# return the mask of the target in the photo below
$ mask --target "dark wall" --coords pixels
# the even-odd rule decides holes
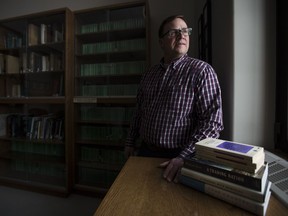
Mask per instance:
[[[277,40],[276,45],[277,43],[277,67],[276,74],[277,72],[276,79],[276,112],[275,117],[276,121],[275,128],[275,140],[276,148],[281,149],[288,152],[288,130],[287,122],[288,114],[288,86],[287,88],[288,80],[288,15],[287,11],[288,7],[288,0],[277,0]]]

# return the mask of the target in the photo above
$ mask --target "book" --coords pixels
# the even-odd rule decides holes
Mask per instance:
[[[4,65],[5,59],[5,55],[4,54],[0,54],[0,74],[4,74],[5,72],[5,63]]]
[[[259,191],[263,191],[267,180],[268,174],[268,164],[266,163],[262,166],[258,172],[254,174],[238,169],[236,169],[230,166],[226,166],[222,164],[212,161],[208,160],[204,160],[194,157],[189,158],[185,158],[183,167],[209,175],[218,178],[253,189]]]
[[[229,159],[232,158],[235,160],[251,162],[252,163],[256,162],[260,157],[261,159],[264,152],[264,148],[262,147],[256,146],[240,143],[212,138],[207,138],[205,139],[200,141],[195,144],[195,148],[204,152],[205,152],[216,155],[220,155]]]
[[[221,159],[226,161],[230,161],[236,164],[240,164],[244,165],[248,167],[252,167],[255,169],[263,164],[265,160],[265,153],[261,154],[251,162],[246,160],[239,159],[239,157],[232,157],[229,155],[223,153],[219,153],[215,151],[214,152],[203,150],[205,149],[199,149],[198,147],[197,151],[197,155],[199,156],[206,157],[222,158]]]
[[[38,45],[40,41],[39,34],[40,36],[40,27],[34,24],[30,23],[28,26],[28,44],[29,46]]]
[[[5,49],[6,47],[6,38],[7,30],[5,30],[5,29],[1,27],[0,30],[0,49]]]
[[[0,136],[6,136],[7,134],[7,130],[6,125],[7,125],[6,121],[7,117],[9,114],[0,114]]]
[[[181,169],[181,175],[187,176],[196,180],[201,181],[207,184],[212,185],[217,187],[231,192],[250,199],[255,200],[253,201],[263,202],[264,200],[267,189],[267,185],[269,181],[266,181],[266,184],[263,190],[261,191],[252,190],[252,189],[227,181],[211,176],[183,167]]]
[[[264,148],[262,147],[256,146],[240,143],[211,138],[207,138],[200,141],[195,144],[195,148],[197,157],[207,159],[214,159],[224,163],[228,163],[228,165],[233,165],[237,166],[241,169],[247,167],[247,171],[250,170],[255,174],[261,167],[264,164],[265,158]]]
[[[6,55],[5,58],[5,72],[8,74],[16,74],[20,72],[19,59],[20,58],[10,55]]]
[[[196,152],[195,156],[200,159],[209,160],[214,161],[220,163],[224,165],[230,166],[236,169],[239,169],[250,173],[253,174],[257,173],[263,165],[264,163],[253,164],[249,164],[242,162],[236,161],[229,159],[224,158],[220,156],[212,156],[208,154],[199,154],[199,150],[198,152]],[[265,155],[262,156],[265,158]]]
[[[204,193],[221,200],[251,212],[258,215],[265,215],[266,213],[269,202],[271,196],[271,192],[268,188],[272,187],[271,186],[271,182],[269,180],[268,183],[267,188],[267,192],[265,193],[265,197],[263,202],[258,202],[242,196],[226,190],[224,190],[213,185],[208,184],[204,182],[188,177],[189,176],[180,175],[179,178],[179,182],[185,185]]]

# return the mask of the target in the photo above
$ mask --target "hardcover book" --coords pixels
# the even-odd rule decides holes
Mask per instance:
[[[247,187],[243,186],[214,177],[183,167],[181,169],[181,175],[187,176],[196,180],[201,181],[207,184],[215,186],[222,189],[239,195],[250,199],[259,202],[263,202],[265,198],[266,192],[271,188],[268,188],[268,182],[270,181],[266,181],[266,185],[262,191],[259,191],[253,190]]]
[[[213,185],[208,184],[202,181],[188,177],[189,176],[180,175],[179,178],[179,182],[183,184],[199,191],[207,194],[211,196],[219,199],[236,206],[251,212],[257,215],[265,215],[266,213],[269,202],[271,196],[271,192],[269,188],[271,187],[271,182],[268,182],[267,189],[266,193],[265,194],[263,202],[258,202],[229,191],[225,190],[224,190]]]
[[[37,45],[39,44],[39,40],[40,30],[39,26],[38,26],[34,24],[30,23],[28,26],[28,45],[30,46]]]
[[[226,166],[222,164],[209,160],[202,160],[195,157],[189,158],[184,158],[184,167],[208,175],[237,184],[259,191],[263,191],[267,180],[268,174],[268,164],[264,164],[257,173],[253,174],[239,169],[236,169],[230,166]]]
[[[20,69],[19,64],[19,58],[11,55],[6,55],[5,57],[6,63],[5,61],[5,66],[6,66],[5,70],[7,74],[15,74],[19,73]]]

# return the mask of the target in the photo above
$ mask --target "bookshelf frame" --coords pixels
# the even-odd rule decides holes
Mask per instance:
[[[63,112],[63,119],[64,129],[63,129],[64,136],[63,140],[57,140],[31,139],[22,136],[12,137],[8,134],[0,136],[0,169],[1,175],[0,180],[0,184],[56,195],[66,196],[70,193],[72,186],[72,168],[71,163],[72,153],[70,145],[71,141],[70,132],[72,123],[69,117],[72,115],[72,94],[74,63],[73,65],[74,41],[73,35],[74,29],[74,14],[67,8],[56,9],[2,20],[0,20],[0,54],[5,56],[5,62],[7,65],[7,55],[19,57],[20,65],[17,72],[10,75],[6,64],[1,70],[0,81],[2,86],[0,89],[0,112],[8,114],[12,112],[29,116],[31,109],[35,111],[33,114],[37,115],[35,110],[43,109],[48,112]],[[50,94],[51,88],[56,87],[49,85],[52,83],[47,82],[46,86],[41,93],[41,85],[38,90],[36,85],[50,79],[59,83],[63,82],[62,90],[54,94]],[[41,67],[40,71],[29,71],[28,67],[25,62],[30,63],[33,68],[36,63],[29,62],[32,58],[30,54],[33,52],[42,56]],[[52,152],[48,153],[46,149],[39,153],[35,149],[45,146],[47,149],[57,145],[62,151],[58,156],[54,156]],[[15,80],[16,84],[20,83],[20,91],[15,95],[10,95],[9,90],[11,83],[9,80]],[[33,36],[29,30],[29,24],[33,24],[41,29],[35,36],[38,42],[30,44]],[[10,37],[8,33],[19,35],[18,45],[9,44]],[[61,68],[56,68],[52,61],[52,55],[57,54],[59,58]],[[44,71],[44,58],[43,56],[48,56],[49,60],[49,65]],[[23,53],[29,55],[28,59],[21,58]],[[59,171],[64,173],[59,174],[60,178],[54,174]],[[35,86],[34,90],[31,86]]]

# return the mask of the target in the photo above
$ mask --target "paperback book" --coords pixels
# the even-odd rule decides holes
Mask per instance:
[[[264,162],[259,163],[255,164],[254,163],[250,164],[245,163],[243,162],[235,161],[231,159],[224,158],[220,156],[212,155],[205,153],[202,154],[200,151],[197,151],[195,155],[197,158],[205,160],[209,160],[214,161],[220,163],[224,165],[230,166],[236,169],[239,169],[250,173],[253,174],[257,173],[261,168],[263,166]],[[263,157],[265,157],[264,154]]]
[[[207,138],[200,141],[195,144],[196,156],[199,158],[211,160],[220,162],[234,167],[240,169],[250,172],[254,173],[258,172],[264,163],[265,159],[265,155],[263,147],[256,146],[245,144],[228,141],[217,139],[211,138]]]

